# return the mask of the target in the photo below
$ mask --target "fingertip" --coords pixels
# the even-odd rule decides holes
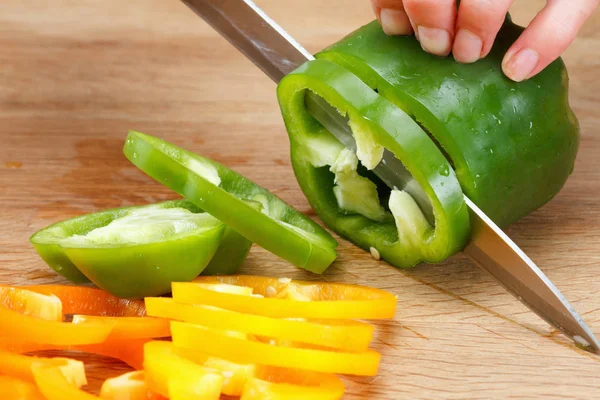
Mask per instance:
[[[408,35],[412,34],[413,30],[407,15],[403,10],[385,8],[379,9],[379,20],[381,24],[383,31],[388,35]]]
[[[540,58],[538,52],[530,48],[526,48],[515,51],[509,50],[505,56],[502,63],[502,69],[505,75],[510,79],[516,82],[521,82],[533,76],[536,69],[537,69]]]
[[[455,37],[452,49],[453,56],[456,61],[462,63],[472,63],[476,61],[481,57],[483,42],[479,36],[472,32],[466,29],[460,29],[457,33]]]

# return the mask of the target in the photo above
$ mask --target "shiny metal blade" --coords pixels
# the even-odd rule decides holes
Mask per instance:
[[[468,256],[477,264],[495,278],[512,294],[544,320],[558,329],[573,340],[579,346],[600,354],[600,344],[580,316],[550,280],[526,254],[469,199],[465,195],[465,200],[471,212],[471,222],[472,236],[470,242],[463,251]]]
[[[465,195],[465,201],[471,212],[472,239],[463,252],[496,279],[513,295],[543,319],[572,339],[581,347],[600,353],[600,344],[580,317],[554,285],[511,239],[507,236]],[[181,0],[276,82],[307,60],[315,58],[290,36],[250,0]],[[355,148],[354,138],[346,120],[322,99],[309,93],[306,100],[310,113],[347,147]],[[414,196],[426,216],[432,217],[429,200],[422,198],[422,189],[415,186],[414,179],[394,156],[396,167],[391,168],[385,163],[380,163],[373,171],[391,188],[403,188]]]

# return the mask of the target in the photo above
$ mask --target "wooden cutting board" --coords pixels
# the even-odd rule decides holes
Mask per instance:
[[[156,135],[228,165],[272,191],[303,212],[314,215],[298,187],[289,162],[287,137],[279,112],[273,83],[177,0],[57,0],[50,2],[5,0],[0,3],[0,283],[33,284],[64,282],[44,264],[27,241],[31,233],[53,222],[106,208],[154,202],[177,197],[133,167],[120,152],[129,128]],[[374,347],[384,355],[377,378],[347,378],[347,399],[555,397],[559,398],[600,398],[600,358],[579,350],[534,315],[460,254],[439,265],[423,265],[410,271],[397,270],[341,240],[340,258],[321,279],[371,285],[392,291],[399,297],[396,319],[378,324]],[[600,335],[600,125],[599,112],[600,16],[596,12],[564,57],[571,75],[571,103],[581,123],[582,141],[575,172],[562,192],[552,202],[508,229],[509,235],[533,258],[581,313],[596,334]],[[264,0],[258,3],[311,51],[316,51],[373,18],[368,1],[312,0],[283,2]],[[307,279],[314,278],[255,246],[242,272]],[[128,370],[123,364],[97,357],[88,357],[91,392],[97,391],[102,379]],[[527,23],[544,1],[521,1],[512,9],[516,22]]]

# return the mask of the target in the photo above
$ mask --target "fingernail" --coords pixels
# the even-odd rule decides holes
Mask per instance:
[[[479,36],[466,29],[460,29],[456,35],[453,46],[453,55],[456,61],[463,63],[472,63],[476,61],[480,58],[483,44]]]
[[[448,31],[441,29],[418,26],[419,40],[423,49],[428,52],[435,55],[442,56],[448,55],[451,49],[450,36]]]
[[[383,31],[388,35],[407,35],[412,32],[412,28],[408,19],[406,13],[401,10],[391,9],[387,9],[383,8],[380,12],[380,20],[382,27]]]
[[[519,82],[525,80],[535,68],[539,60],[539,56],[536,51],[528,48],[525,48],[512,55],[503,62],[502,67],[505,74],[514,81]]]

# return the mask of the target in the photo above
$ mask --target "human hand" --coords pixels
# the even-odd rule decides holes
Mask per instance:
[[[463,63],[472,63],[485,56],[490,52],[495,38],[504,21],[507,12],[513,0],[461,0],[457,11],[456,0],[371,0],[376,15],[387,35],[409,35],[414,33],[425,51],[440,56],[447,56],[451,51],[456,61]],[[598,5],[598,0],[548,0],[546,6],[541,10],[506,53],[502,63],[502,69],[507,76],[514,81],[521,81],[534,76],[562,54],[567,47],[572,43],[581,27]]]

